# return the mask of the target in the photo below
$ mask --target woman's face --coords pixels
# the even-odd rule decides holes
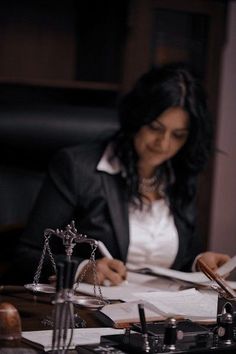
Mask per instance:
[[[134,137],[134,146],[139,158],[139,163],[148,167],[154,168],[173,157],[180,150],[187,140],[189,132],[189,116],[186,111],[179,107],[171,107],[165,111],[148,125],[141,127]]]

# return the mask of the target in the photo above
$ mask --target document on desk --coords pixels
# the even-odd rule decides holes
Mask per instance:
[[[118,286],[101,286],[101,290],[104,298],[112,300],[117,300],[130,301],[135,299],[135,294],[142,292],[149,292],[161,290],[174,291],[193,286],[192,284],[197,284],[209,285],[214,284],[201,272],[188,273],[160,267],[147,268],[152,275],[139,273],[137,268],[135,271],[128,271],[127,281]],[[236,267],[236,256],[230,259],[230,260],[220,267],[218,272],[221,276],[229,273]],[[94,295],[94,288],[91,284],[81,283],[76,287],[76,291],[90,295]],[[236,282],[230,281],[228,283],[233,289],[236,289]]]
[[[165,290],[168,291],[174,291],[178,290],[183,286],[183,282],[176,280],[169,279],[156,276],[149,275],[136,273],[132,272],[128,272],[127,281],[117,286],[101,286],[102,294],[104,298],[112,300],[117,300],[130,301],[137,298],[134,297],[135,293],[155,291]],[[94,289],[93,285],[85,283],[81,283],[76,287],[76,291],[86,294],[90,295],[94,295]]]
[[[217,314],[217,294],[212,291],[206,291],[202,292],[192,288],[187,290],[172,292],[158,291],[160,292],[152,292],[136,293],[137,300],[135,300],[125,303],[118,303],[104,306],[100,311],[100,316],[98,317],[106,323],[118,328],[126,326],[131,323],[139,322],[138,305],[140,303],[144,303],[145,313],[147,321],[155,321],[162,320],[168,317],[172,316],[176,318],[181,318],[190,319],[194,321],[200,321],[215,322]]]
[[[199,284],[209,284],[210,282],[209,280],[204,273],[200,272],[184,272],[171,269],[165,268],[158,266],[153,266],[151,267],[144,264],[143,263],[142,267],[138,267],[130,265],[127,266],[130,271],[134,271],[139,272],[145,274],[145,273],[154,275],[167,277],[172,279],[176,279],[188,282]],[[236,256],[235,256],[225,263],[225,264],[218,268],[217,272],[220,276],[224,276],[228,274],[233,270],[236,268]]]
[[[136,293],[135,296],[147,302],[155,307],[159,311],[167,317],[179,315],[192,320],[216,320],[217,312],[218,293],[210,290],[202,290],[200,291],[193,288],[185,290],[176,292],[168,292]]]
[[[74,329],[73,339],[70,348],[75,348],[76,345],[80,345],[99,344],[101,336],[108,335],[119,334],[123,334],[125,330],[120,330],[112,328],[107,328],[78,328]],[[52,330],[44,330],[40,331],[22,331],[22,340],[33,346],[43,350],[47,351],[51,350],[52,338]]]

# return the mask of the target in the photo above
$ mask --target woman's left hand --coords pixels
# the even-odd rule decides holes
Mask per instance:
[[[222,265],[230,259],[230,256],[226,254],[211,252],[205,252],[201,254],[201,256],[197,259],[201,259],[205,264],[207,264],[212,271],[215,271]]]

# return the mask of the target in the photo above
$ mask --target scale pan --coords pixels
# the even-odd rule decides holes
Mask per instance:
[[[26,289],[32,292],[36,293],[53,294],[57,291],[56,290],[55,287],[49,284],[44,284],[40,283],[36,284],[32,283],[33,284],[28,284],[24,285]]]
[[[73,298],[73,302],[75,306],[83,307],[92,310],[97,310],[102,308],[106,303],[105,301],[95,298],[87,296],[74,296]]]

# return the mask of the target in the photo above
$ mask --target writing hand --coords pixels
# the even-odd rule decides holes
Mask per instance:
[[[230,258],[230,256],[226,254],[211,252],[203,252],[199,258],[199,259],[203,260],[204,263],[207,264],[212,271],[216,271],[218,267],[219,267],[229,260]]]
[[[123,282],[126,277],[126,268],[123,262],[119,260],[115,259],[111,259],[106,257],[103,257],[103,258],[96,260],[96,268],[98,280],[99,285],[103,285],[105,281],[109,281],[111,285],[117,285]],[[87,271],[87,272],[84,278],[84,281],[89,283],[93,283],[94,281],[93,272],[91,266]]]

